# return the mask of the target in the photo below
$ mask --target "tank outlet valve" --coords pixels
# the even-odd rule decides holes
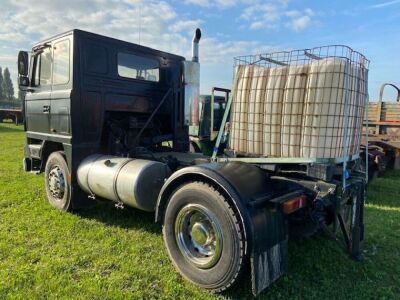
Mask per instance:
[[[116,208],[119,209],[123,210],[125,207],[123,203],[121,202],[117,202],[115,205]]]

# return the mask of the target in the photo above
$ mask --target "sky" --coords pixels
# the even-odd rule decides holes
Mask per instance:
[[[34,43],[58,33],[77,28],[113,37],[191,58],[191,38],[196,27],[201,27],[203,34],[200,44],[201,81],[201,93],[210,93],[212,86],[231,88],[233,73],[233,60],[234,56],[265,53],[270,51],[300,49],[335,44],[344,44],[362,53],[370,60],[369,83],[370,100],[377,100],[380,85],[386,81],[400,85],[400,0],[317,1],[295,0],[185,0],[181,1],[133,0],[96,0],[90,1],[71,0],[67,1],[57,0],[0,0],[0,66],[9,68],[16,84],[16,59],[19,50],[29,50]],[[388,89],[384,96],[386,100],[394,100],[394,92]]]

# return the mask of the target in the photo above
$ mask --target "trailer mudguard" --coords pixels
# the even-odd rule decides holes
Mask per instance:
[[[187,167],[177,171],[166,181],[161,190],[156,207],[156,222],[162,221],[171,193],[179,186],[191,181],[203,181],[212,185],[224,194],[233,204],[243,223],[246,239],[246,255],[249,259],[251,270],[252,291],[255,296],[287,271],[287,244],[288,238],[287,223],[282,212],[273,207],[254,205],[256,200],[265,197],[272,197],[280,189],[284,190],[284,187],[271,180],[266,172],[253,165],[239,162],[229,162],[225,163],[209,163]]]

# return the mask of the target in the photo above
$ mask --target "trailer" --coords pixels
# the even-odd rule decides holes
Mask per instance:
[[[376,102],[368,102],[368,111],[367,109],[364,120],[362,151],[364,154],[367,148],[368,150],[369,176],[370,180],[377,176],[384,174],[386,169],[400,169],[400,88],[393,84],[389,83],[383,83],[380,89],[379,100]],[[397,94],[396,100],[391,102],[384,102],[383,97],[384,91],[386,87],[390,87],[396,90]]]
[[[22,124],[23,122],[23,113],[21,109],[2,108],[0,108],[0,122],[2,122],[7,119],[11,119],[16,125]]]
[[[49,204],[62,211],[76,210],[98,199],[113,201],[118,208],[130,207],[155,213],[155,220],[162,225],[164,242],[171,261],[184,278],[203,288],[222,293],[243,278],[250,281],[255,296],[288,271],[288,238],[293,234],[308,236],[322,232],[342,247],[354,258],[361,258],[364,235],[363,208],[366,191],[365,174],[357,169],[363,112],[366,102],[366,87],[368,59],[346,46],[332,46],[236,58],[234,87],[224,103],[219,128],[213,127],[213,109],[199,110],[199,43],[202,33],[198,28],[193,36],[192,59],[80,30],[73,30],[42,41],[33,46],[31,53],[20,51],[18,58],[19,88],[25,92],[24,107],[26,138],[23,161],[25,172],[44,173],[44,184]],[[207,128],[208,141],[213,144],[211,155],[190,152],[190,129]],[[220,100],[211,97],[210,108]],[[304,109],[290,110],[304,102]],[[330,79],[328,86],[321,78]],[[269,153],[279,149],[279,155]]]

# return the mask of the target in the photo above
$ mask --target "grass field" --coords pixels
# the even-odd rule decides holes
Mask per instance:
[[[47,204],[43,183],[43,176],[24,173],[20,167],[23,153],[24,134],[21,126],[0,123],[0,299],[62,298],[77,299],[236,299],[251,298],[248,281],[241,282],[232,290],[222,295],[216,295],[198,288],[182,279],[175,271],[164,248],[160,225],[153,222],[153,215],[132,209],[116,210],[111,202],[99,202],[92,208],[76,214],[60,213]],[[370,186],[365,213],[366,235],[364,250],[365,258],[362,262],[353,261],[333,242],[324,237],[291,241],[289,245],[289,272],[260,295],[259,299],[400,299],[400,172],[393,171],[374,181]]]

